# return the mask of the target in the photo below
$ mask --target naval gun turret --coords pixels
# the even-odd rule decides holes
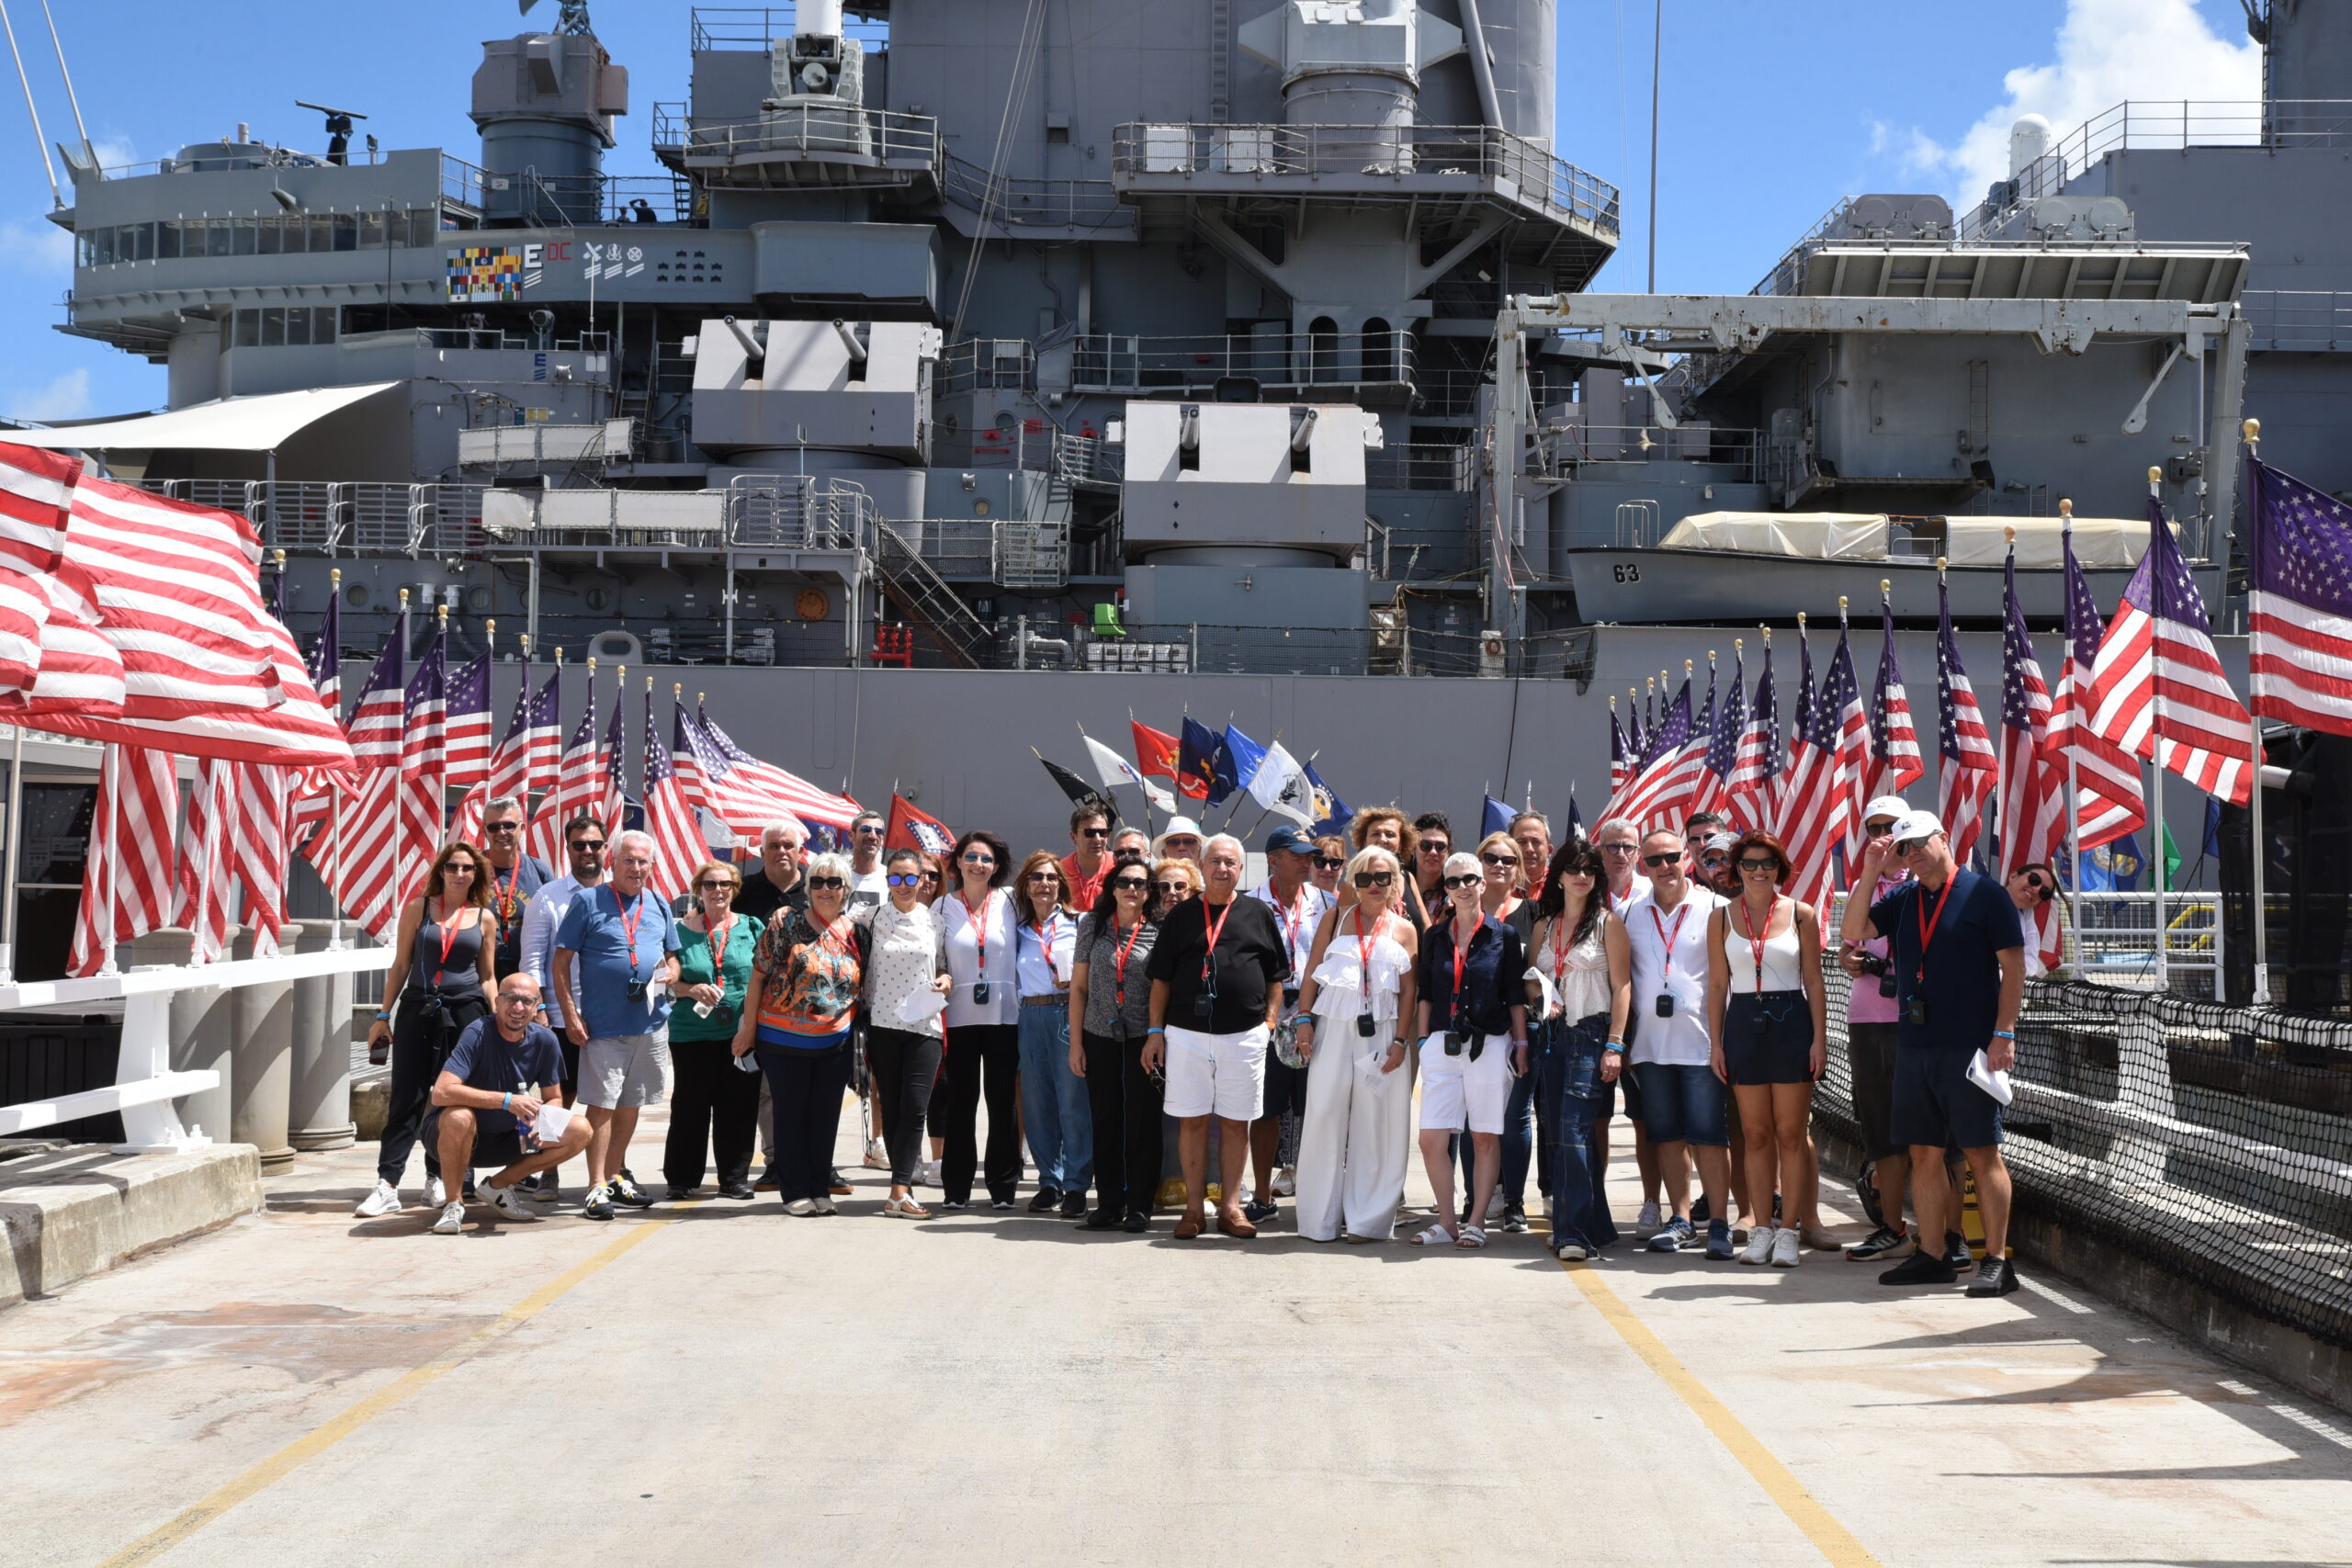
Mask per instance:
[[[602,156],[616,143],[612,118],[628,112],[628,74],[591,33],[532,33],[485,43],[483,62],[473,76],[470,117],[481,130],[484,184],[484,226],[539,226],[597,222],[603,215]]]

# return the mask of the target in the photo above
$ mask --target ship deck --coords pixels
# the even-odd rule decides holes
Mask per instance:
[[[829,1222],[785,1219],[775,1203],[667,1205],[602,1226],[570,1217],[433,1236],[421,1209],[370,1222],[350,1216],[375,1151],[310,1155],[269,1181],[266,1213],[0,1314],[0,1443],[10,1484],[0,1560],[11,1563],[410,1563],[520,1551],[545,1562],[804,1563],[1279,1561],[1943,1563],[2305,1563],[2352,1559],[2352,1420],[2197,1349],[2075,1282],[2037,1280],[2006,1300],[1880,1290],[1870,1269],[1822,1253],[1786,1271],[1618,1250],[1598,1266],[1558,1265],[1529,1236],[1499,1236],[1485,1253],[1311,1245],[1283,1216],[1256,1242],[1097,1235],[1023,1211],[880,1224],[876,1171]],[[633,1163],[652,1168],[663,1123],[649,1115]],[[1613,1190],[1631,1197],[1634,1175],[1621,1125]]]

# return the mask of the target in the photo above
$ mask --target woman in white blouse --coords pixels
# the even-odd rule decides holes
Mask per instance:
[[[1018,906],[1016,979],[1022,1006],[1018,1020],[1019,1075],[1024,1135],[1037,1167],[1038,1189],[1028,1206],[1031,1213],[1059,1212],[1064,1218],[1083,1218],[1091,1178],[1091,1120],[1086,1088],[1069,1064],[1069,997],[1077,924],[1069,910],[1070,891],[1062,863],[1050,851],[1039,850],[1025,860],[1012,888]]]
[[[1376,844],[1357,852],[1345,876],[1355,900],[1317,937],[1299,998],[1299,1048],[1309,1059],[1306,1101],[1300,1135],[1296,1184],[1296,1223],[1300,1234],[1311,1240],[1363,1243],[1391,1239],[1405,1179],[1409,1140],[1412,1073],[1406,1070],[1408,1045],[1398,1035],[1399,1020],[1412,1017],[1418,939],[1412,922],[1396,911],[1405,881],[1397,855]]]
[[[942,1085],[946,1098],[938,1121],[945,1141],[941,1177],[943,1209],[968,1209],[978,1159],[976,1129],[984,1076],[989,1127],[984,1176],[991,1208],[1012,1210],[1021,1172],[1016,1081],[1018,1061],[1017,912],[1009,884],[1014,866],[1003,839],[977,829],[960,838],[948,859],[951,890],[933,908],[940,917],[951,984],[945,1015]]]
[[[1618,1238],[1605,1197],[1606,1152],[1599,1133],[1609,1115],[1624,1063],[1623,1043],[1631,1000],[1631,951],[1626,929],[1602,895],[1608,884],[1601,852],[1579,835],[1554,854],[1539,899],[1527,981],[1531,1014],[1541,1021],[1532,1032],[1533,1067],[1547,1105],[1544,1133],[1552,1139],[1551,1247],[1562,1260],[1584,1260]]]
[[[942,1058],[941,1011],[952,982],[947,968],[938,912],[922,901],[925,872],[919,852],[904,848],[889,854],[882,869],[888,901],[855,917],[870,924],[871,945],[864,974],[869,1071],[886,1130],[891,1184],[882,1213],[889,1217],[927,1218],[930,1212],[913,1199],[910,1189],[918,1174],[928,1106]]]

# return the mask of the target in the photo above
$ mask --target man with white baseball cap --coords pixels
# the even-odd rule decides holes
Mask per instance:
[[[1985,1235],[1986,1257],[1967,1293],[1985,1297],[2012,1293],[2018,1282],[2006,1247],[2012,1183],[1999,1154],[2001,1104],[1969,1078],[1970,1063],[1980,1049],[1995,1073],[2015,1065],[2015,1025],[2024,992],[2024,939],[2016,907],[1999,883],[1958,865],[1941,821],[1930,812],[1913,810],[1894,820],[1886,839],[1868,841],[1856,884],[1873,884],[1892,858],[1913,876],[1875,901],[1849,900],[1840,933],[1849,944],[1889,938],[1899,1010],[1889,1137],[1910,1149],[1910,1179],[1922,1237],[1939,1236],[1952,1208],[1941,1156],[1946,1144],[1957,1143],[1974,1174]],[[1957,1278],[1952,1261],[1924,1246],[1879,1278],[1886,1285],[1943,1284]]]
[[[1910,1238],[1904,1216],[1908,1190],[1908,1146],[1894,1143],[1888,1134],[1896,1051],[1897,987],[1887,956],[1888,943],[1883,939],[1865,943],[1845,942],[1838,962],[1852,980],[1847,1010],[1849,1051],[1854,1108],[1880,1223],[1870,1236],[1846,1249],[1850,1261],[1893,1260],[1909,1249]],[[1870,800],[1863,812],[1863,845],[1883,850],[1892,844],[1893,826],[1913,809],[1901,795],[1888,795]],[[1909,871],[1890,863],[1871,886],[1856,886],[1852,897],[1873,904],[1909,880]]]

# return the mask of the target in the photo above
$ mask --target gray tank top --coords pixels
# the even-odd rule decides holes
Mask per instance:
[[[451,932],[431,917],[429,904],[416,933],[408,986],[419,992],[434,989],[436,972],[441,978],[437,988],[445,995],[479,992],[481,985],[481,962],[484,924],[481,920]],[[442,951],[445,935],[449,944],[446,960]]]

